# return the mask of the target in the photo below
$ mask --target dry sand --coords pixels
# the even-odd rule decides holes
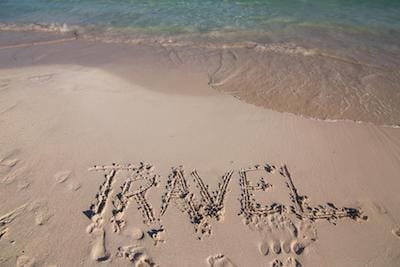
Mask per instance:
[[[165,63],[160,55],[146,55],[146,48],[123,46],[105,48],[95,43],[64,42],[0,50],[0,266],[7,266],[179,266],[400,266],[400,129],[376,126],[366,123],[317,121],[257,107],[211,89],[208,85],[208,75],[200,68],[181,68]],[[129,49],[130,59],[122,56]]]

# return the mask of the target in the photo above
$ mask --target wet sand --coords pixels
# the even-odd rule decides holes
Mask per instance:
[[[400,52],[397,47],[388,45],[386,50],[361,47],[358,51],[352,49],[346,50],[346,47],[328,47],[326,43],[320,44],[313,40],[308,43],[303,41],[255,43],[248,42],[228,43],[214,43],[206,42],[190,43],[168,38],[152,39],[104,39],[78,35],[74,32],[59,33],[35,32],[0,32],[0,49],[20,48],[30,52],[31,60],[24,56],[19,58],[19,54],[2,53],[0,58],[4,67],[27,66],[31,64],[47,65],[60,63],[99,67],[123,78],[142,83],[152,89],[165,90],[165,86],[159,83],[159,79],[154,79],[154,71],[167,72],[169,77],[175,81],[189,72],[201,77],[201,83],[207,83],[211,88],[234,96],[248,103],[277,111],[291,113],[309,118],[335,121],[342,120],[361,122],[369,122],[379,125],[396,127],[400,125],[400,93],[399,95],[400,72],[398,67],[400,63]],[[181,89],[178,81],[166,90],[194,94],[199,90],[187,86]]]

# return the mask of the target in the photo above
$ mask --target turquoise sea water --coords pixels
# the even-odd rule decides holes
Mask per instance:
[[[36,23],[47,25],[53,23],[87,27],[94,31],[101,33],[108,32],[116,32],[125,36],[138,34],[146,36],[204,36],[211,39],[228,38],[255,41],[259,39],[266,39],[266,35],[278,38],[304,37],[304,33],[315,34],[328,32],[332,35],[339,34],[360,35],[364,38],[384,38],[397,40],[400,33],[400,1],[396,0],[240,0],[233,1],[226,0],[100,0],[0,0],[0,23],[21,25]]]
[[[25,31],[65,32],[70,37],[78,37],[89,41],[98,40],[105,42],[147,44],[149,49],[156,48],[161,50],[157,55],[165,55],[167,61],[174,65],[204,66],[209,76],[209,86],[234,95],[247,102],[273,109],[323,119],[347,119],[400,126],[400,0],[178,0],[0,0],[0,31],[23,31],[22,37],[18,37],[16,42],[26,35]],[[0,40],[4,45],[15,44],[12,40]]]

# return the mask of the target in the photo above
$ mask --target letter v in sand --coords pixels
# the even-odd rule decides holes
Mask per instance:
[[[191,171],[191,175],[200,191],[201,200],[196,200],[193,193],[190,190],[185,175],[183,166],[172,168],[172,173],[169,175],[166,187],[167,191],[162,198],[161,216],[165,213],[171,203],[174,203],[177,208],[183,212],[187,213],[191,222],[194,226],[200,240],[202,236],[211,234],[211,226],[208,220],[213,219],[220,220],[224,208],[224,201],[228,186],[234,171],[229,171],[224,174],[217,190],[210,193],[207,186],[203,181],[196,170]]]

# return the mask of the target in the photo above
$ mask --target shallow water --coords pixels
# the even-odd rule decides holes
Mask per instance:
[[[247,37],[246,32],[250,31],[260,38],[265,38],[265,34],[277,31],[299,30],[332,31],[355,34],[365,34],[373,36],[381,36],[399,34],[400,26],[400,2],[395,0],[376,1],[372,0],[252,0],[225,1],[217,0],[180,0],[143,1],[133,0],[68,0],[1,0],[0,5],[0,23],[16,23],[20,24],[35,23],[41,23],[45,24],[54,23],[73,25],[90,25],[99,31],[114,30],[126,30],[125,34],[129,32],[174,36],[185,35],[206,35],[223,38],[223,33],[241,33]]]
[[[379,124],[400,125],[400,1],[392,0],[241,0],[234,1],[210,0],[153,0],[149,1],[127,0],[0,0],[0,30],[25,30],[67,32],[75,32],[83,38],[115,42],[140,43],[154,44],[168,47],[184,60],[187,47],[202,49],[223,49],[217,54],[218,70],[210,72],[210,85],[251,103],[283,111],[324,119],[346,119],[375,122]],[[197,60],[189,55],[182,64]]]

